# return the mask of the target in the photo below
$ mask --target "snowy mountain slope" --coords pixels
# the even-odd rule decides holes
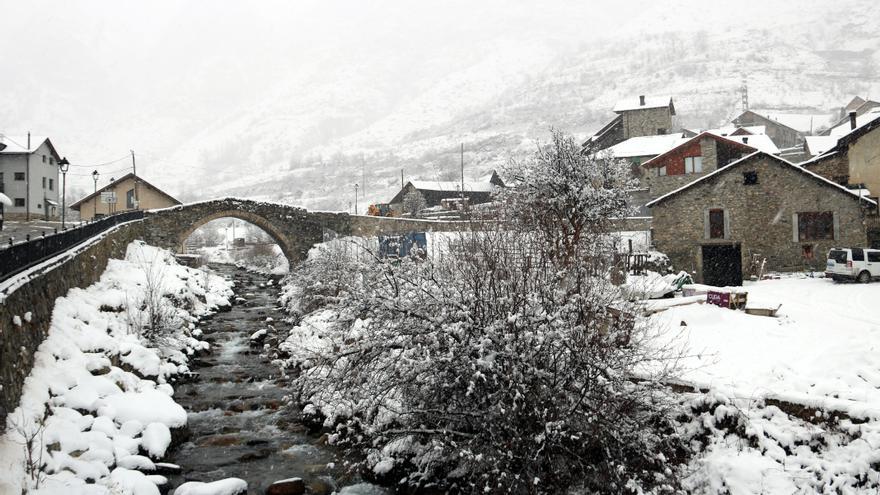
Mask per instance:
[[[353,184],[362,182],[365,169],[368,201],[386,201],[400,185],[401,168],[407,178],[441,179],[457,175],[459,143],[465,143],[466,174],[476,176],[503,165],[513,156],[529,150],[553,125],[584,137],[614,116],[609,110],[617,99],[638,94],[674,94],[681,126],[711,128],[730,120],[741,110],[739,87],[747,80],[751,106],[785,111],[830,112],[856,94],[880,93],[878,37],[880,10],[875,5],[856,20],[825,16],[829,7],[817,7],[774,27],[768,22],[744,30],[735,23],[714,32],[692,29],[607,39],[565,52],[532,45],[526,50],[518,43],[498,44],[498,50],[461,71],[448,75],[381,118],[350,126],[344,135],[330,137],[319,146],[290,145],[289,163],[266,174],[251,175],[249,180],[219,183],[203,192],[214,195],[227,191],[321,208],[346,209],[354,196]],[[259,148],[273,146],[264,140],[254,143]],[[243,115],[244,122],[250,122],[254,115]],[[288,136],[297,143],[295,131]]]
[[[466,175],[479,176],[531,148],[555,126],[584,138],[609,120],[615,100],[640,94],[674,94],[681,126],[715,128],[739,113],[741,81],[747,80],[751,107],[811,113],[834,110],[855,95],[880,95],[880,5],[865,0],[777,2],[750,0],[711,9],[697,0],[635,1],[619,5],[559,1],[540,6],[456,3],[408,9],[390,4],[374,12],[372,7],[333,3],[330,18],[316,15],[313,4],[297,4],[297,12],[278,15],[284,4],[220,5],[208,10],[174,2],[133,10],[111,3],[97,14],[78,7],[52,4],[60,23],[77,14],[89,29],[51,30],[31,43],[18,45],[3,69],[16,77],[0,79],[0,132],[19,133],[39,129],[79,165],[120,157],[133,147],[138,154],[138,172],[184,201],[229,194],[284,201],[320,209],[347,209],[357,182],[368,201],[387,201],[400,185],[402,169],[406,178],[443,179],[458,175],[460,143],[465,143]],[[41,10],[22,15],[23,5],[10,5],[18,23],[0,23],[0,44],[27,36],[26,26],[43,20]],[[45,77],[29,69],[28,62],[50,53],[64,60]],[[87,165],[68,177],[72,188],[93,189]],[[133,28],[127,22],[133,18],[150,20]],[[109,179],[114,166],[99,169]],[[125,39],[124,53],[112,48]]]

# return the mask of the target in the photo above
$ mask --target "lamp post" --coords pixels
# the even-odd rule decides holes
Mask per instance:
[[[97,205],[98,199],[96,195],[97,191],[97,183],[99,175],[99,173],[96,169],[92,174],[93,179],[94,183],[94,203],[93,221],[96,217],[97,215]]]
[[[66,174],[69,169],[70,162],[64,156],[59,162],[59,168],[62,173],[63,178],[62,195],[62,230],[65,230],[66,214]]]
[[[354,209],[354,214],[357,215],[358,207],[358,190],[359,186],[357,182],[354,185],[355,194]]]

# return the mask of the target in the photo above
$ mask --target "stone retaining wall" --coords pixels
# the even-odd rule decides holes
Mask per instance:
[[[137,221],[121,225],[96,237],[87,243],[44,263],[43,267],[12,277],[3,283],[3,287],[12,285],[8,293],[3,293],[0,297],[6,297],[0,304],[0,433],[5,427],[7,414],[17,407],[24,383],[34,364],[34,353],[48,334],[56,299],[67,294],[70,289],[76,287],[84,288],[96,282],[104,271],[110,258],[124,258],[129,243],[143,237],[143,222]]]

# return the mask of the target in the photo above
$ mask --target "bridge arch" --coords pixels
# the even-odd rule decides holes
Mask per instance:
[[[189,225],[185,225],[178,235],[176,246],[177,251],[182,253],[185,249],[185,242],[194,232],[204,225],[214,220],[225,218],[233,218],[245,221],[263,230],[280,248],[283,254],[289,261],[297,257],[296,245],[278,226],[262,216],[245,210],[231,209],[212,212],[197,219]]]

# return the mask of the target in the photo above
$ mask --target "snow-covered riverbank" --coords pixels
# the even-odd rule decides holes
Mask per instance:
[[[20,494],[25,487],[32,493],[118,493],[157,494],[166,480],[160,475],[144,475],[135,468],[145,470],[164,455],[172,440],[172,432],[186,426],[186,412],[174,401],[171,380],[189,371],[187,357],[209,346],[199,339],[198,319],[230,304],[231,284],[221,277],[177,264],[170,252],[136,242],[129,245],[125,260],[111,260],[100,281],[85,289],[75,289],[56,301],[49,335],[37,352],[35,366],[25,384],[19,408],[9,414],[6,434],[0,438],[0,494]],[[155,329],[157,323],[171,327],[169,333],[145,332],[145,328]],[[145,336],[149,333],[154,336],[151,342]]]

